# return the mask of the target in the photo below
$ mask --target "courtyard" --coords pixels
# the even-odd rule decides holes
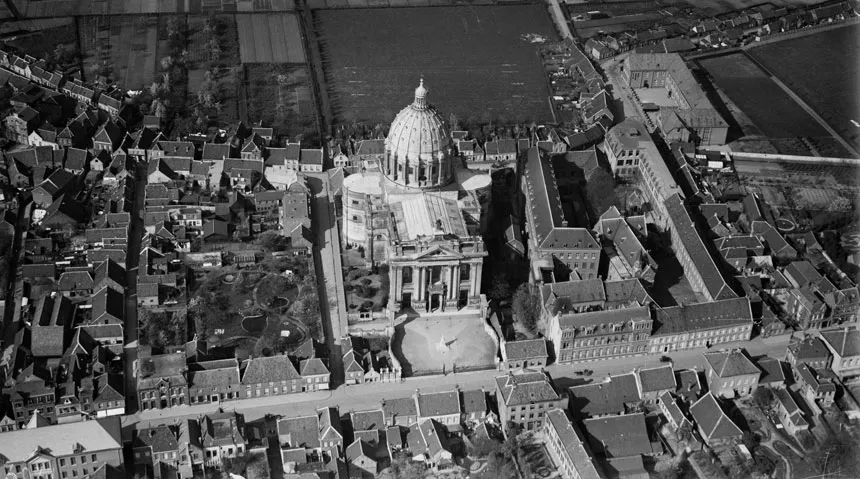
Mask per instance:
[[[469,315],[434,316],[410,319],[395,327],[393,350],[403,368],[404,376],[420,374],[443,373],[490,368],[494,367],[497,350],[496,344],[484,330],[483,320],[477,314]]]

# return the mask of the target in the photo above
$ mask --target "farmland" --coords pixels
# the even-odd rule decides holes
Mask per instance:
[[[860,98],[856,95],[857,79],[860,75],[860,40],[860,25],[855,24],[798,38],[773,43],[751,49],[750,53],[814,110],[840,135],[855,146],[860,147],[860,129],[851,124],[851,120],[860,120]]]
[[[305,61],[299,24],[296,16],[292,14],[237,14],[236,20],[239,36],[240,57],[242,63],[304,63]]]
[[[700,60],[700,64],[706,69],[712,80],[751,121],[764,136],[775,139],[804,137],[815,138],[831,138],[826,130],[802,108],[763,71],[742,53],[738,53]]]
[[[78,18],[78,34],[80,38],[84,77],[89,81],[99,75],[110,76],[113,80],[127,89],[138,90],[150,86],[157,75],[157,59],[158,21],[156,17],[137,16],[133,17],[108,17],[93,16]]]
[[[413,91],[422,75],[431,93],[431,102],[445,115],[452,112],[467,124],[498,122],[549,121],[553,119],[549,103],[547,86],[536,45],[524,39],[523,35],[533,33],[554,40],[556,35],[544,6],[540,5],[497,6],[315,11],[314,18],[335,122],[365,121],[372,122],[389,122],[400,109],[411,101]]]
[[[292,139],[301,134],[306,141],[319,141],[313,102],[306,67],[301,65],[249,64],[244,66],[247,95],[248,99],[247,110],[248,120],[252,122],[262,121],[264,125],[272,125],[277,135],[289,135]]]

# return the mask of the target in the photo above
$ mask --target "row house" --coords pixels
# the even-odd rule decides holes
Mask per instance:
[[[164,409],[180,405],[188,404],[188,382],[186,376],[186,362],[184,353],[180,352],[145,357],[138,360],[137,383],[138,400],[141,410]]]
[[[116,417],[102,419],[77,423],[47,426],[36,424],[28,428],[4,434],[4,440],[0,442],[0,454],[5,460],[1,467],[7,478],[36,478],[45,479],[54,478],[93,477],[106,466],[123,471],[123,446],[120,431],[120,419]]]
[[[261,397],[294,393],[304,391],[304,379],[299,374],[290,358],[285,355],[274,355],[267,357],[253,357],[243,362],[241,380],[241,399],[247,399],[253,397]]]
[[[500,349],[502,357],[502,361],[500,364],[500,369],[511,370],[526,368],[541,370],[547,365],[548,356],[546,340],[542,338],[536,338],[538,339],[511,341],[501,341]]]
[[[747,341],[751,337],[754,324],[749,299],[744,297],[718,301],[660,308],[654,309],[654,328],[649,340],[648,349],[652,354],[657,354],[702,347],[738,341]]]
[[[546,373],[527,370],[510,371],[507,375],[496,376],[496,397],[501,424],[512,422],[530,431],[540,430],[545,421],[545,416],[551,409],[567,409],[567,398],[558,394]]]
[[[196,362],[188,364],[188,395],[190,404],[217,403],[227,400],[238,399],[241,393],[239,362],[234,358],[228,359]]]
[[[818,336],[809,335],[800,337],[796,336],[792,336],[786,349],[785,359],[792,367],[796,368],[803,364],[815,369],[819,369],[823,370],[829,368],[831,356],[827,346]]]
[[[208,467],[222,467],[224,459],[231,459],[244,456],[248,447],[244,417],[242,414],[234,412],[220,412],[203,416],[199,420],[200,442],[204,456],[204,465]]]
[[[329,463],[343,455],[344,445],[343,430],[338,409],[329,407],[319,409],[313,414],[304,416],[283,418],[278,420],[277,425],[278,440],[281,447],[281,457],[285,473],[294,473],[303,466],[316,463]]]
[[[623,279],[640,278],[651,283],[656,275],[657,264],[647,251],[641,240],[647,237],[647,230],[644,216],[639,216],[627,218],[622,217],[617,208],[613,206],[603,213],[594,227],[594,231],[603,245],[604,251],[608,252],[610,268]]]
[[[577,362],[647,354],[652,327],[651,311],[648,306],[636,306],[630,308],[572,313],[557,312],[548,318],[548,337],[552,343],[558,362]]]
[[[809,423],[804,417],[803,412],[793,397],[791,391],[786,389],[781,389],[774,392],[776,407],[776,414],[786,431],[790,434],[795,435],[800,431],[805,431],[809,429]]]
[[[551,162],[545,160],[537,147],[529,149],[522,185],[526,200],[526,211],[530,213],[526,225],[528,231],[531,271],[534,281],[543,282],[546,276],[554,276],[556,281],[579,278],[588,279],[597,277],[601,249],[593,234],[585,228],[568,227]]]

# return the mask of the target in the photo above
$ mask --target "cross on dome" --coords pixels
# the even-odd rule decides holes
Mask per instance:
[[[426,98],[428,91],[424,86],[424,81],[423,76],[420,79],[420,83],[415,91],[415,95],[413,104],[415,108],[420,109],[426,109],[428,106]]]

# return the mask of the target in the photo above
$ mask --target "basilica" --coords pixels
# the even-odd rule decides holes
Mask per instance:
[[[360,172],[346,177],[343,186],[343,239],[349,246],[363,251],[367,262],[376,265],[387,264],[389,268],[390,289],[388,309],[390,314],[412,311],[422,315],[479,308],[483,260],[487,255],[482,237],[490,199],[491,183],[489,173],[469,170],[461,157],[455,153],[450,133],[441,116],[427,101],[428,92],[422,80],[415,93],[413,102],[397,114],[385,140],[385,150],[379,161],[366,161]]]

